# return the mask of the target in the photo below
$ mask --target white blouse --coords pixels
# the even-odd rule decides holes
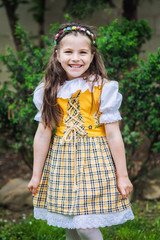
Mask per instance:
[[[109,81],[105,80],[105,83],[102,89],[102,93],[100,98],[99,101],[100,107],[99,109],[102,114],[101,115],[99,121],[101,123],[111,123],[122,119],[119,110],[122,100],[122,96],[119,92],[119,85],[117,81]],[[78,78],[68,81],[66,81],[59,89],[57,95],[58,98],[62,98],[65,99],[69,98],[79,90],[81,90],[82,93],[89,89],[90,93],[92,91],[91,87],[93,83],[85,81],[83,78]],[[42,106],[44,87],[44,83],[42,83],[35,89],[34,94],[33,101],[35,105],[39,111],[36,115],[34,119],[37,121],[41,121]],[[94,86],[97,86],[101,85],[100,79],[99,81],[95,82]],[[92,81],[93,77],[89,79]],[[93,90],[94,92],[94,87]]]

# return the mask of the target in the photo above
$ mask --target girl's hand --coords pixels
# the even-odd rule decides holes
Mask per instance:
[[[30,192],[31,192],[33,196],[35,195],[40,182],[40,179],[32,176],[32,177],[28,185],[28,188]]]
[[[133,186],[131,182],[128,177],[129,176],[125,176],[123,177],[117,176],[117,185],[118,189],[121,194],[123,199],[126,199],[129,194],[133,191]]]

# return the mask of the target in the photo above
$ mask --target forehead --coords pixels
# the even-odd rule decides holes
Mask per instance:
[[[68,48],[66,47],[71,48],[77,47],[82,48],[91,48],[91,40],[87,36],[77,32],[78,33],[74,32],[69,34],[64,37],[63,38],[60,43],[60,47],[65,48],[63,47]]]

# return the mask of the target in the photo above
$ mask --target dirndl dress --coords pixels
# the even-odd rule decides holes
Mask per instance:
[[[82,78],[78,78],[65,82],[58,91],[57,100],[60,106],[63,110],[63,121],[56,127],[56,131],[51,141],[49,148],[48,154],[45,161],[41,181],[36,194],[33,199],[34,211],[35,218],[40,219],[47,220],[48,224],[51,225],[69,229],[88,228],[96,228],[120,224],[125,222],[134,218],[130,203],[128,199],[123,199],[117,188],[116,177],[116,171],[115,166],[108,144],[104,127],[104,123],[110,123],[121,120],[119,109],[122,100],[122,96],[118,90],[118,82],[105,80],[102,89],[100,80],[94,83],[94,88],[91,87],[93,78],[88,82]],[[44,83],[41,83],[35,90],[33,100],[39,111],[34,119],[41,122],[41,111]]]

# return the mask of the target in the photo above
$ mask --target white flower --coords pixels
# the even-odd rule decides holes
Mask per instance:
[[[25,220],[26,220],[26,214],[23,213],[22,215],[22,219]]]

